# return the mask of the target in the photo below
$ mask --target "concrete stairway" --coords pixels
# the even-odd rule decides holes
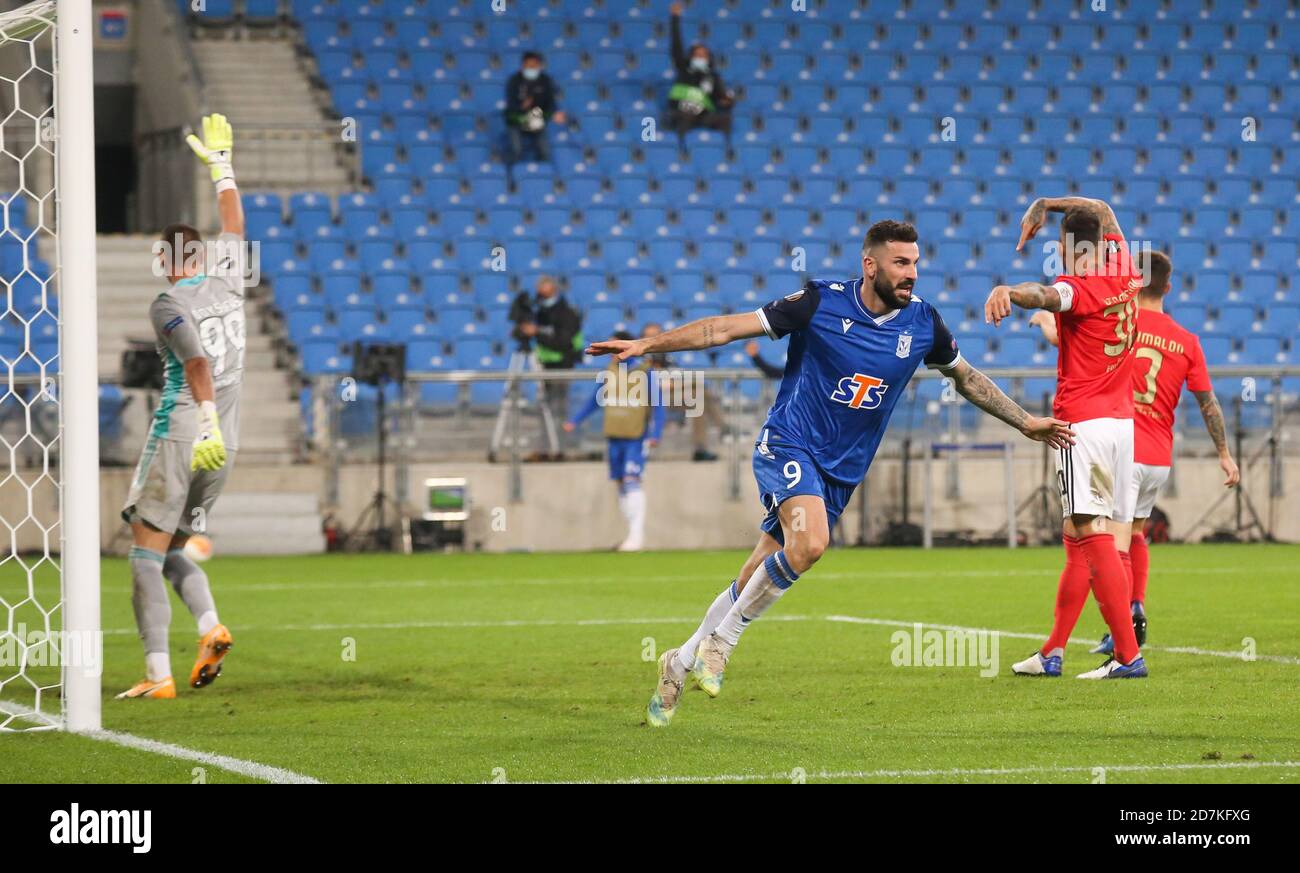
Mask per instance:
[[[260,301],[250,300],[247,306],[247,338],[239,440],[241,464],[284,463],[294,460],[302,431],[294,381],[287,371],[277,369],[273,337],[261,332]],[[122,353],[134,338],[154,344],[154,335],[147,314],[152,300],[166,287],[166,282],[150,273],[152,236],[99,236],[98,241],[99,318],[99,373],[110,381],[118,379]],[[142,442],[147,429],[145,392],[141,391],[126,415],[124,439],[131,447]]]
[[[327,116],[296,53],[294,41],[282,38],[247,39],[225,38],[220,33],[193,40],[194,52],[204,78],[208,110],[228,115],[236,132],[235,167],[242,190],[305,189],[338,194],[352,188],[346,164],[340,162],[341,127]]]
[[[313,493],[258,493],[237,492],[223,494],[214,507],[208,522],[208,530],[216,549],[225,554],[255,555],[320,553],[325,551],[325,539],[322,530],[317,496]]]

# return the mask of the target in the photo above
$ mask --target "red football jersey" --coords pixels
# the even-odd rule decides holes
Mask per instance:
[[[1210,391],[1212,387],[1204,356],[1197,336],[1178,324],[1166,313],[1139,308],[1134,356],[1133,385],[1135,408],[1135,462],[1157,466],[1171,466],[1172,460],[1173,427],[1178,403],[1184,382],[1190,391]]]
[[[1132,262],[1122,234],[1105,235],[1106,252],[1104,266],[1095,273],[1057,277],[1056,283],[1062,297],[1063,310],[1055,315],[1059,341],[1057,392],[1054,407],[1055,417],[1071,422],[1102,418],[1132,418],[1134,414],[1132,387],[1133,344],[1136,331],[1137,296],[1142,280]]]

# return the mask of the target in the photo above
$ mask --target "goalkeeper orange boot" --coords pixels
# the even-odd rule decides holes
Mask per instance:
[[[189,685],[194,688],[202,688],[212,683],[220,674],[223,661],[232,644],[231,635],[224,625],[218,624],[199,640],[198,649],[198,656],[190,676]]]
[[[152,680],[145,678],[128,690],[117,695],[115,699],[176,699],[176,689],[173,677],[169,676],[162,680]]]

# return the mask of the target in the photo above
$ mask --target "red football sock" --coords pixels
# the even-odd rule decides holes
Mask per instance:
[[[1067,560],[1059,581],[1055,609],[1053,630],[1040,652],[1047,654],[1058,648],[1064,649],[1075,626],[1088,596],[1090,571],[1086,558],[1076,538],[1062,535]]]
[[[1133,538],[1130,548],[1130,557],[1133,574],[1133,585],[1132,600],[1144,603],[1147,585],[1149,568],[1149,555],[1148,544],[1144,534],[1137,534]]]
[[[1126,603],[1130,603],[1134,599],[1133,595],[1134,587],[1134,573],[1132,565],[1130,552],[1126,551],[1119,551],[1119,556],[1125,573],[1128,596]]]
[[[1079,544],[1092,571],[1092,590],[1115,644],[1115,657],[1122,663],[1127,664],[1137,657],[1139,651],[1132,623],[1128,598],[1128,581],[1112,536],[1108,532],[1080,538]]]

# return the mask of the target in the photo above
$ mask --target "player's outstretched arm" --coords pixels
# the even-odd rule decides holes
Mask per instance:
[[[1063,448],[1074,444],[1074,433],[1066,422],[1054,418],[1032,416],[1010,398],[990,379],[963,359],[950,373],[957,391],[970,402],[989,414],[1016,429],[1030,439],[1047,443],[1054,448]]]
[[[996,326],[1004,319],[1010,316],[1013,304],[1024,309],[1045,310],[1051,312],[1060,312],[1062,305],[1059,291],[1053,286],[1035,282],[1026,282],[1015,285],[1003,285],[995,286],[987,299],[985,309],[985,321]]]
[[[187,138],[187,143],[203,163],[208,166],[217,192],[218,209],[223,233],[234,234],[242,238],[245,231],[244,215],[241,201],[235,181],[232,164],[233,146],[233,129],[225,115],[213,114],[202,118],[203,139],[191,133]]]
[[[1103,235],[1119,235],[1123,233],[1109,204],[1102,200],[1073,196],[1050,198],[1038,198],[1028,207],[1021,220],[1021,232],[1016,251],[1023,251],[1026,243],[1036,235],[1043,225],[1048,212],[1064,212],[1072,210],[1082,210],[1096,215],[1101,225]]]
[[[1192,391],[1198,403],[1208,431],[1217,449],[1221,468],[1225,475],[1224,486],[1235,487],[1240,482],[1240,471],[1232,455],[1226,439],[1226,429],[1221,407],[1213,391]]]
[[[766,334],[757,312],[750,312],[730,315],[720,315],[697,320],[652,337],[633,340],[607,340],[590,343],[585,353],[592,356],[611,354],[621,361],[647,354],[662,353],[687,350],[700,350],[724,345],[735,340],[760,336]]]

